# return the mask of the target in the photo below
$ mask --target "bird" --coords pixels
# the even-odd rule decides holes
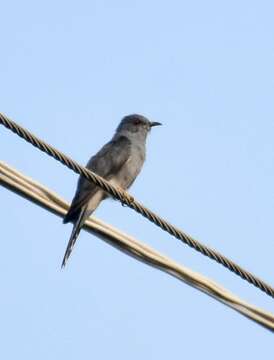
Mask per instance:
[[[95,155],[91,157],[86,166],[90,170],[116,186],[124,192],[131,186],[142,169],[146,156],[146,142],[147,136],[152,128],[163,124],[157,122],[149,121],[145,116],[137,114],[124,116],[120,122],[111,140],[102,147]],[[101,202],[109,196],[106,192],[82,176],[80,176],[78,182],[75,194],[70,207],[62,222],[65,223],[73,222],[73,228],[62,262],[62,268],[64,268],[69,258],[81,230],[86,220],[97,208]]]

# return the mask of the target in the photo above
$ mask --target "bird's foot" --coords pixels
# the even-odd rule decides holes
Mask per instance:
[[[130,194],[120,187],[118,187],[118,188],[122,194],[123,195],[123,199],[121,200],[122,206],[126,206],[131,203],[134,202],[134,197],[130,195]]]

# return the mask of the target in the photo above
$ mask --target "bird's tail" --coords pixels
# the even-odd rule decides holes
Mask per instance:
[[[81,211],[73,227],[73,229],[67,246],[62,263],[62,268],[65,267],[66,264],[69,257],[70,256],[77,239],[87,217],[86,208],[86,206],[84,206],[81,210]]]

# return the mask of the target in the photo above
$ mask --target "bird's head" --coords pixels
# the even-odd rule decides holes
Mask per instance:
[[[138,135],[146,137],[147,133],[148,134],[152,127],[162,125],[161,123],[157,122],[152,122],[150,121],[145,117],[141,115],[136,114],[132,114],[132,115],[125,116],[121,121],[117,129],[117,132],[121,133],[135,134],[136,136]]]

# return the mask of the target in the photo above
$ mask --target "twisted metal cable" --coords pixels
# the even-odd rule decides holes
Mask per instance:
[[[159,216],[148,209],[132,198],[125,192],[119,190],[101,177],[82,166],[81,166],[65,155],[36,137],[28,131],[17,124],[4,115],[0,113],[0,124],[4,126],[31,144],[68,167],[76,173],[81,175],[98,186],[123,204],[128,206],[171,235],[180,240],[197,251],[221,264],[232,272],[239,276],[270,296],[274,299],[274,289],[269,285],[224,256],[202,244],[166,221]]]

